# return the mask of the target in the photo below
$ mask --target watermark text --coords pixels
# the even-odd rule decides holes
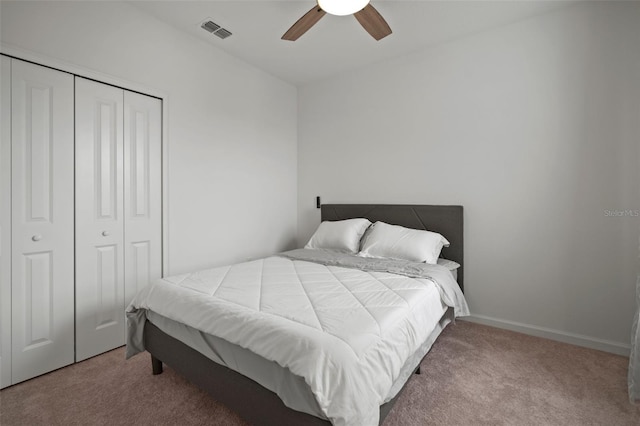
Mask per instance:
[[[604,210],[604,216],[607,217],[640,217],[640,210],[636,209],[631,209],[619,210],[615,209],[617,210]]]

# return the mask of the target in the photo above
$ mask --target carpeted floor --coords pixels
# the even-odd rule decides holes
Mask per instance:
[[[640,405],[633,405],[628,402],[626,377],[628,360],[623,357],[462,321],[446,329],[422,364],[422,374],[414,376],[385,422],[385,426],[420,425],[640,425]],[[0,392],[0,422],[2,426],[21,425],[245,425],[239,417],[187,382],[169,368],[160,376],[151,376],[149,355],[139,355],[128,361],[124,361],[124,350],[120,348],[94,358],[11,387]]]

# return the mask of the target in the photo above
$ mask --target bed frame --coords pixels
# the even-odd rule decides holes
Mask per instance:
[[[144,327],[144,343],[147,351],[151,354],[152,370],[154,375],[162,373],[163,362],[189,380],[209,393],[217,400],[236,412],[244,419],[253,424],[266,425],[331,425],[329,421],[288,408],[277,395],[250,379],[209,359],[200,353],[178,340],[168,335],[147,320]],[[450,247],[443,249],[443,257],[455,261],[461,265],[458,271],[458,282],[463,288],[463,206],[394,205],[331,204],[322,206],[321,216],[322,220],[338,220],[363,217],[373,222],[380,221],[412,228],[437,232],[445,236],[451,243]],[[403,392],[410,378],[394,398],[380,407],[380,425],[391,410],[397,399]],[[420,374],[419,365],[414,372]],[[250,400],[250,409],[247,408]]]

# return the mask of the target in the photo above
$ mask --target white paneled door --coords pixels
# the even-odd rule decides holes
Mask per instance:
[[[124,96],[124,189],[125,199],[124,203],[125,231],[125,301],[127,306],[139,290],[150,282],[161,277],[162,270],[161,263],[162,242],[161,237],[161,193],[162,189],[161,166],[161,101],[156,98],[125,91]]]
[[[12,243],[12,283],[11,288],[12,318],[12,384],[74,362],[74,186],[73,161],[74,139],[73,117],[74,111],[74,91],[72,75],[13,59],[11,74],[11,115]]]
[[[161,100],[81,78],[76,78],[76,362],[123,345],[125,338],[125,308],[137,291],[153,280],[161,277],[161,210],[161,128]]]
[[[11,59],[0,55],[0,182],[0,389],[11,385],[11,127]]]
[[[125,308],[137,292],[162,275],[162,100],[49,68],[0,55],[0,389],[121,346],[125,343]]]
[[[76,362],[124,344],[125,322],[124,311],[125,298],[124,275],[124,160],[123,125],[124,93],[122,89],[76,77],[76,157],[75,161],[76,183]]]

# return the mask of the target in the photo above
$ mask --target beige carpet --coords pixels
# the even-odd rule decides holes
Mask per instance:
[[[415,375],[385,422],[385,426],[415,425],[640,425],[640,407],[630,404],[627,397],[627,358],[466,322],[459,321],[446,329],[422,364],[423,374]],[[126,362],[121,348],[88,360],[0,391],[0,422],[2,426],[23,425],[245,425],[240,418],[167,368],[161,376],[151,376],[149,355],[139,355]]]

